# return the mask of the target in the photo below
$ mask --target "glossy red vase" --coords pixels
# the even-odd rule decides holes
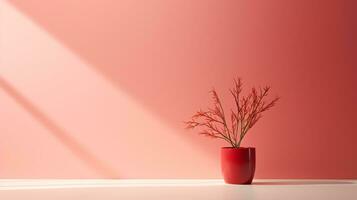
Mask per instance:
[[[254,177],[255,169],[255,161],[256,163],[255,154],[255,148],[240,148],[226,147],[221,148],[221,167],[224,179],[226,183],[233,184],[251,184]]]

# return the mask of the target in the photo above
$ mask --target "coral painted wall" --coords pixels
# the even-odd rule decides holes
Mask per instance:
[[[0,3],[0,178],[220,178],[219,149],[224,143],[199,136],[194,133],[183,129],[183,122],[198,108],[207,106],[209,99],[208,91],[214,86],[221,94],[228,108],[231,104],[228,90],[235,76],[243,77],[246,87],[271,84],[273,93],[283,98],[251,131],[243,145],[257,147],[257,178],[357,178],[357,114],[356,28],[357,24],[356,4],[352,1],[328,0],[207,0],[185,1],[179,0],[105,1],[56,0],[52,1],[30,0],[5,0]]]

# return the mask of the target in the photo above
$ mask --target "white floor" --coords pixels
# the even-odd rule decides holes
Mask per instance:
[[[184,179],[172,180],[95,180],[26,180],[14,179],[8,180],[2,179],[0,182],[0,200],[28,200],[32,199],[41,200],[61,200],[65,199],[92,200],[102,200],[143,199],[147,200],[160,199],[168,199],[172,200],[181,199],[195,199],[193,200],[203,199],[207,200],[212,199],[235,199],[252,200],[257,199],[274,200],[287,199],[291,200],[298,199],[330,200],[334,199],[343,200],[357,200],[357,180],[255,180],[253,185],[227,185],[221,180],[212,179],[202,180],[188,180]]]

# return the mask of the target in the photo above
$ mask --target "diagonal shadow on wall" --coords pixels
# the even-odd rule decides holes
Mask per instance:
[[[208,92],[212,85],[224,88],[231,84],[233,76],[237,71],[237,55],[236,51],[237,41],[233,40],[236,36],[237,32],[234,19],[237,14],[234,4],[223,4],[218,1],[208,1],[200,0],[195,3],[184,3],[180,1],[142,1],[138,2],[129,0],[115,1],[101,1],[89,0],[85,2],[66,0],[46,2],[42,1],[27,1],[11,0],[7,2],[15,8],[82,59],[89,63],[90,67],[120,90],[124,91],[162,121],[174,128],[179,133],[184,132],[183,120],[187,120],[195,110],[207,101]],[[194,146],[201,146],[208,155],[215,155],[217,144],[211,141],[187,134],[180,134],[188,143]],[[214,4],[202,9],[203,4]],[[242,75],[244,69],[239,69]]]
[[[33,103],[20,93],[7,81],[4,78],[0,77],[0,88],[4,91],[25,110],[29,113],[39,122],[47,129],[52,133],[54,137],[58,139],[62,144],[64,146],[68,148],[73,154],[90,168],[94,170],[99,174],[106,178],[117,178],[119,177],[117,173],[114,168],[105,163],[94,155],[90,150],[85,147],[78,141],[74,138],[64,129],[37,107],[33,105]]]

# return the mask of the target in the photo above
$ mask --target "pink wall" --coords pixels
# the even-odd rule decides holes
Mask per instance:
[[[224,143],[199,136],[183,129],[182,121],[187,119],[197,108],[207,106],[209,98],[207,92],[214,85],[225,98],[225,102],[229,105],[227,88],[231,86],[233,77],[242,76],[246,86],[269,84],[282,98],[277,107],[267,114],[250,133],[243,145],[257,147],[257,178],[357,178],[357,127],[357,96],[356,91],[357,81],[356,4],[352,1],[328,0],[256,0],[207,0],[185,1],[178,0],[122,1],[68,0],[49,1],[33,0],[10,0],[0,2],[0,136],[0,178],[215,178],[220,177],[219,158],[219,149]]]

